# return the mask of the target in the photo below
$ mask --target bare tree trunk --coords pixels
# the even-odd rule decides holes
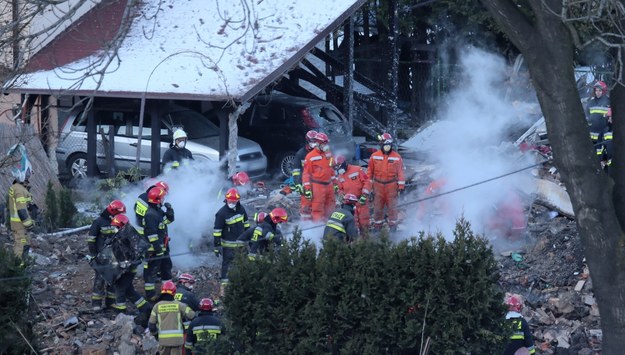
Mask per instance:
[[[591,143],[582,105],[574,82],[573,63],[574,48],[570,33],[558,15],[562,13],[562,2],[558,0],[528,0],[535,18],[526,17],[510,0],[481,0],[497,22],[528,60],[529,69],[546,122],[556,165],[560,171],[572,201],[576,217],[576,221],[593,281],[593,286],[600,312],[603,335],[603,354],[619,354],[625,347],[625,235],[620,226],[612,197],[614,182],[602,170]]]

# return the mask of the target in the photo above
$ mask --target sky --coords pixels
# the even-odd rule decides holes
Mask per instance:
[[[534,155],[522,153],[512,144],[540,115],[527,108],[536,107],[531,93],[524,96],[528,101],[515,101],[514,92],[506,82],[511,72],[503,58],[476,48],[468,47],[460,54],[462,73],[453,90],[444,98],[434,123],[406,141],[403,145],[420,152],[426,163],[436,167],[430,174],[433,179],[444,178],[447,182],[435,192],[442,193],[472,185],[535,164]],[[492,239],[500,238],[499,233],[489,229],[492,214],[502,210],[502,202],[514,201],[518,195],[527,207],[529,196],[516,191],[531,191],[533,184],[531,169],[510,176],[449,194],[420,205],[412,205],[407,209],[403,237],[408,237],[422,230],[431,233],[441,232],[450,241],[453,237],[452,231],[457,218],[463,216],[471,222],[474,232],[485,233]],[[407,200],[414,200],[424,197],[424,188],[410,195]]]

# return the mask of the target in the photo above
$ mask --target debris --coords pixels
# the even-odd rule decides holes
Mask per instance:
[[[79,322],[77,317],[75,316],[73,316],[66,320],[65,320],[63,324],[65,329],[69,329],[69,328],[77,325],[78,323]]]
[[[582,290],[586,281],[584,280],[579,280],[576,285],[574,289],[574,290],[578,292]]]

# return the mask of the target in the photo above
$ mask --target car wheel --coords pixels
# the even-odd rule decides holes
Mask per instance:
[[[294,164],[295,160],[295,152],[285,152],[287,153],[282,153],[276,158],[278,168],[279,168],[281,173],[286,177],[291,177]]]
[[[72,155],[68,163],[68,167],[70,172],[71,178],[76,179],[83,179],[87,177],[87,155],[84,153],[77,153]]]

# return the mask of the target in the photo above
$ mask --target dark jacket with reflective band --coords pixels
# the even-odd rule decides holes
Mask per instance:
[[[588,122],[591,139],[595,142],[603,140],[602,135],[607,131],[608,127],[607,117],[606,117],[610,104],[609,98],[604,95],[599,98],[594,97],[588,101],[587,106]]]
[[[176,293],[174,299],[178,301],[186,304],[195,312],[199,311],[199,301],[193,292],[185,287],[184,285],[178,283]]]
[[[297,151],[294,158],[293,165],[292,175],[294,184],[297,185],[302,185],[302,177],[303,163],[305,159],[308,152],[305,145]]]
[[[151,245],[149,251],[154,252],[158,255],[163,253],[164,239],[166,231],[166,227],[164,222],[165,218],[165,214],[159,206],[155,204],[149,203],[147,212],[143,219],[144,234],[148,239]]]
[[[152,334],[158,333],[158,337],[159,345],[164,346],[170,346],[172,347],[184,345],[184,335],[183,320],[192,319],[195,317],[195,312],[185,304],[172,300],[172,296],[168,295],[163,295],[165,299],[155,304],[151,312],[148,325]]]
[[[140,234],[144,234],[143,225],[143,218],[144,218],[149,206],[148,201],[148,193],[155,185],[151,186],[143,193],[138,197],[135,203],[134,210],[135,208],[136,225],[136,229]],[[164,222],[166,225],[172,223],[174,220],[174,214],[172,209],[171,213],[165,212],[165,217]],[[165,234],[167,234],[167,230],[166,228]]]
[[[162,167],[164,172],[168,171],[173,168],[173,169],[177,168],[182,165],[185,159],[193,160],[192,153],[186,148],[181,149],[176,147],[172,147],[166,151],[163,156],[162,161]],[[167,163],[171,163],[171,167],[167,167]]]
[[[326,225],[324,232],[324,238],[334,237],[339,239],[342,241],[354,241],[358,236],[358,231],[353,213],[353,207],[351,206],[344,205],[332,213]]]
[[[24,185],[18,182],[16,182],[8,189],[8,205],[10,217],[10,221],[14,223],[22,223],[24,227],[29,227],[33,225],[33,221],[28,211],[28,207],[32,202],[32,195]]]
[[[105,209],[95,221],[91,224],[87,239],[90,256],[96,256],[103,248],[108,237],[114,235],[116,231],[116,227],[111,226],[112,217],[110,213]]]
[[[229,208],[226,203],[216,214],[213,234],[215,247],[240,247],[245,246],[245,243],[238,241],[238,237],[246,230],[250,228],[250,224],[247,213],[241,204],[238,202],[234,210]]]
[[[510,311],[506,316],[506,320],[511,324],[513,332],[503,354],[504,355],[514,355],[517,350],[526,347],[531,355],[535,353],[533,337],[527,322],[519,312]]]
[[[206,349],[202,349],[202,345],[214,340],[221,335],[223,325],[220,319],[214,316],[212,312],[200,311],[199,315],[190,323],[187,331],[187,335],[185,347],[190,349],[194,349],[195,352],[199,354],[208,353]]]
[[[265,218],[265,220],[258,224],[254,230],[251,237],[249,255],[250,259],[254,259],[257,255],[265,252],[271,243],[273,243],[278,246],[282,246],[282,233],[278,230],[268,214]]]

